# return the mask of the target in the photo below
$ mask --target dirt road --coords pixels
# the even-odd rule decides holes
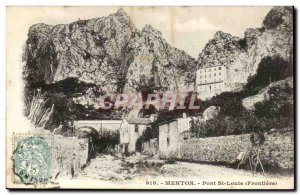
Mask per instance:
[[[267,175],[266,177],[259,173],[254,174],[249,171],[232,169],[222,166],[217,166],[184,162],[167,162],[156,158],[139,155],[123,158],[119,158],[108,155],[101,155],[92,160],[88,167],[84,169],[83,177],[87,177],[91,179],[97,179],[107,181],[123,181],[141,178],[147,176],[147,178],[168,178],[179,179],[196,178],[200,182],[208,182],[204,185],[214,185],[211,183],[217,180],[222,181],[235,182],[242,181],[268,181],[280,179],[288,179],[293,177],[287,177],[271,175]]]

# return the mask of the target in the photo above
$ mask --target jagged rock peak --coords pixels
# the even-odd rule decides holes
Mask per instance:
[[[121,8],[115,13],[110,15],[125,19],[126,21],[131,23],[132,25],[133,23],[130,17],[126,11],[122,8]]]
[[[238,39],[238,37],[236,37],[228,33],[226,33],[222,31],[217,31],[214,35],[213,39],[226,39],[231,38],[229,39],[235,38],[233,39]]]
[[[42,24],[37,24],[31,27],[26,44],[24,59],[26,62],[26,71],[24,71],[24,75],[29,78],[35,78],[32,82],[54,83],[60,81],[71,78],[75,78],[84,82],[93,83],[110,88],[112,92],[133,91],[143,90],[145,86],[155,88],[160,86],[165,77],[168,81],[170,90],[177,87],[192,87],[193,83],[190,75],[194,74],[195,61],[191,56],[169,45],[166,40],[162,38],[162,33],[147,24],[142,30],[137,29],[129,16],[123,9],[119,9],[118,11],[107,16],[90,19],[88,20],[80,19],[68,24],[60,24],[53,26]],[[153,58],[157,59],[156,65],[157,69],[152,71]],[[179,69],[180,73],[173,73],[172,69]],[[174,77],[180,77],[179,81],[174,81]]]
[[[118,15],[128,16],[127,12],[122,8],[119,8],[117,12]]]
[[[293,22],[293,7],[289,6],[275,6],[277,7],[273,7],[266,16],[263,22],[262,26],[266,28],[267,29],[275,29],[282,26],[287,26],[292,27]]]
[[[152,34],[158,36],[158,37],[162,36],[162,33],[151,26],[152,25],[147,24],[142,28],[142,32],[144,32],[148,34]]]
[[[28,34],[33,33],[37,31],[48,31],[54,27],[51,25],[50,25],[43,23],[39,23],[32,25],[29,29]]]

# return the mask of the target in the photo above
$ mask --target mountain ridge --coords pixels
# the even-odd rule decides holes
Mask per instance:
[[[74,77],[86,82],[94,82],[103,86],[107,86],[114,92],[122,92],[123,90],[134,91],[138,91],[147,86],[154,89],[161,88],[162,82],[167,82],[170,89],[178,87],[188,87],[192,88],[193,84],[188,75],[193,74],[190,68],[194,69],[195,65],[195,59],[190,56],[185,52],[169,45],[163,37],[161,32],[146,24],[141,31],[137,29],[128,15],[122,8],[115,13],[105,17],[95,18],[88,20],[80,20],[67,24],[60,24],[55,26],[43,24],[36,24],[30,27],[26,44],[25,54],[26,66],[25,75],[30,78],[48,83],[59,81],[67,78]],[[179,71],[181,75],[177,75],[172,71],[170,71],[170,67]]]
[[[274,7],[268,13],[262,23],[262,27],[258,28],[247,28],[243,38],[237,37],[221,31],[216,32],[212,39],[210,39],[200,54],[197,60],[197,68],[211,67],[216,66],[223,65],[227,67],[228,85],[232,86],[230,90],[235,90],[237,83],[243,84],[247,83],[248,77],[255,74],[259,63],[264,57],[271,56],[279,56],[288,61],[291,61],[293,49],[292,47],[293,43],[293,9],[290,7]]]
[[[24,59],[26,63],[23,76],[32,82],[40,81],[47,83],[51,83],[74,77],[81,81],[94,83],[107,88],[112,92],[121,93],[125,91],[139,92],[150,89],[150,91],[166,88],[170,90],[194,90],[195,73],[198,68],[205,67],[223,65],[227,66],[227,73],[229,82],[232,86],[231,90],[235,90],[236,83],[245,84],[249,76],[254,74],[261,59],[265,57],[278,55],[287,60],[292,59],[293,25],[293,9],[289,7],[273,7],[262,22],[262,27],[246,29],[243,39],[218,30],[213,37],[206,45],[196,61],[184,51],[171,46],[163,37],[160,31],[147,24],[140,30],[136,28],[130,17],[122,8],[107,16],[85,20],[78,20],[67,24],[49,25],[42,23],[36,24],[30,27],[26,43]]]

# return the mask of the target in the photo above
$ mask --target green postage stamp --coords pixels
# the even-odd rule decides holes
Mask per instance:
[[[20,179],[22,183],[27,184],[49,183],[51,180],[51,176],[52,152],[47,139],[40,137],[28,137],[16,140],[17,144],[13,154],[14,164],[14,172]]]

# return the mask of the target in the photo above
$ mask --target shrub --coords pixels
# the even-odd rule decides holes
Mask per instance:
[[[38,90],[36,94],[35,92],[31,98],[29,97],[26,102],[25,114],[27,117],[35,127],[40,127],[45,128],[46,126],[49,122],[54,111],[54,105],[53,103],[50,107],[48,106],[47,105],[48,99],[46,99],[44,94],[43,94],[39,91]]]
[[[241,112],[243,112],[245,109],[242,104],[242,97],[241,93],[237,92],[224,92],[220,94],[213,97],[209,100],[208,100],[201,102],[201,108],[200,108],[202,112],[210,106],[212,105],[221,107],[220,114],[220,115],[236,117],[240,116]]]
[[[293,76],[293,67],[292,62],[285,61],[285,60],[278,56],[273,57],[269,57],[269,56],[262,59],[258,66],[257,73],[249,78],[243,92],[245,96],[248,96],[256,94],[259,90],[267,86],[272,82],[273,82],[285,79],[285,78]]]
[[[239,117],[225,116],[220,116],[214,119],[206,121],[207,122],[193,123],[193,129],[192,127],[193,135],[196,137],[210,137],[230,135],[235,135],[247,133],[258,132],[262,132],[267,131],[269,126],[264,122],[263,122],[265,119],[258,118],[254,113],[247,111],[243,111],[240,115]]]

